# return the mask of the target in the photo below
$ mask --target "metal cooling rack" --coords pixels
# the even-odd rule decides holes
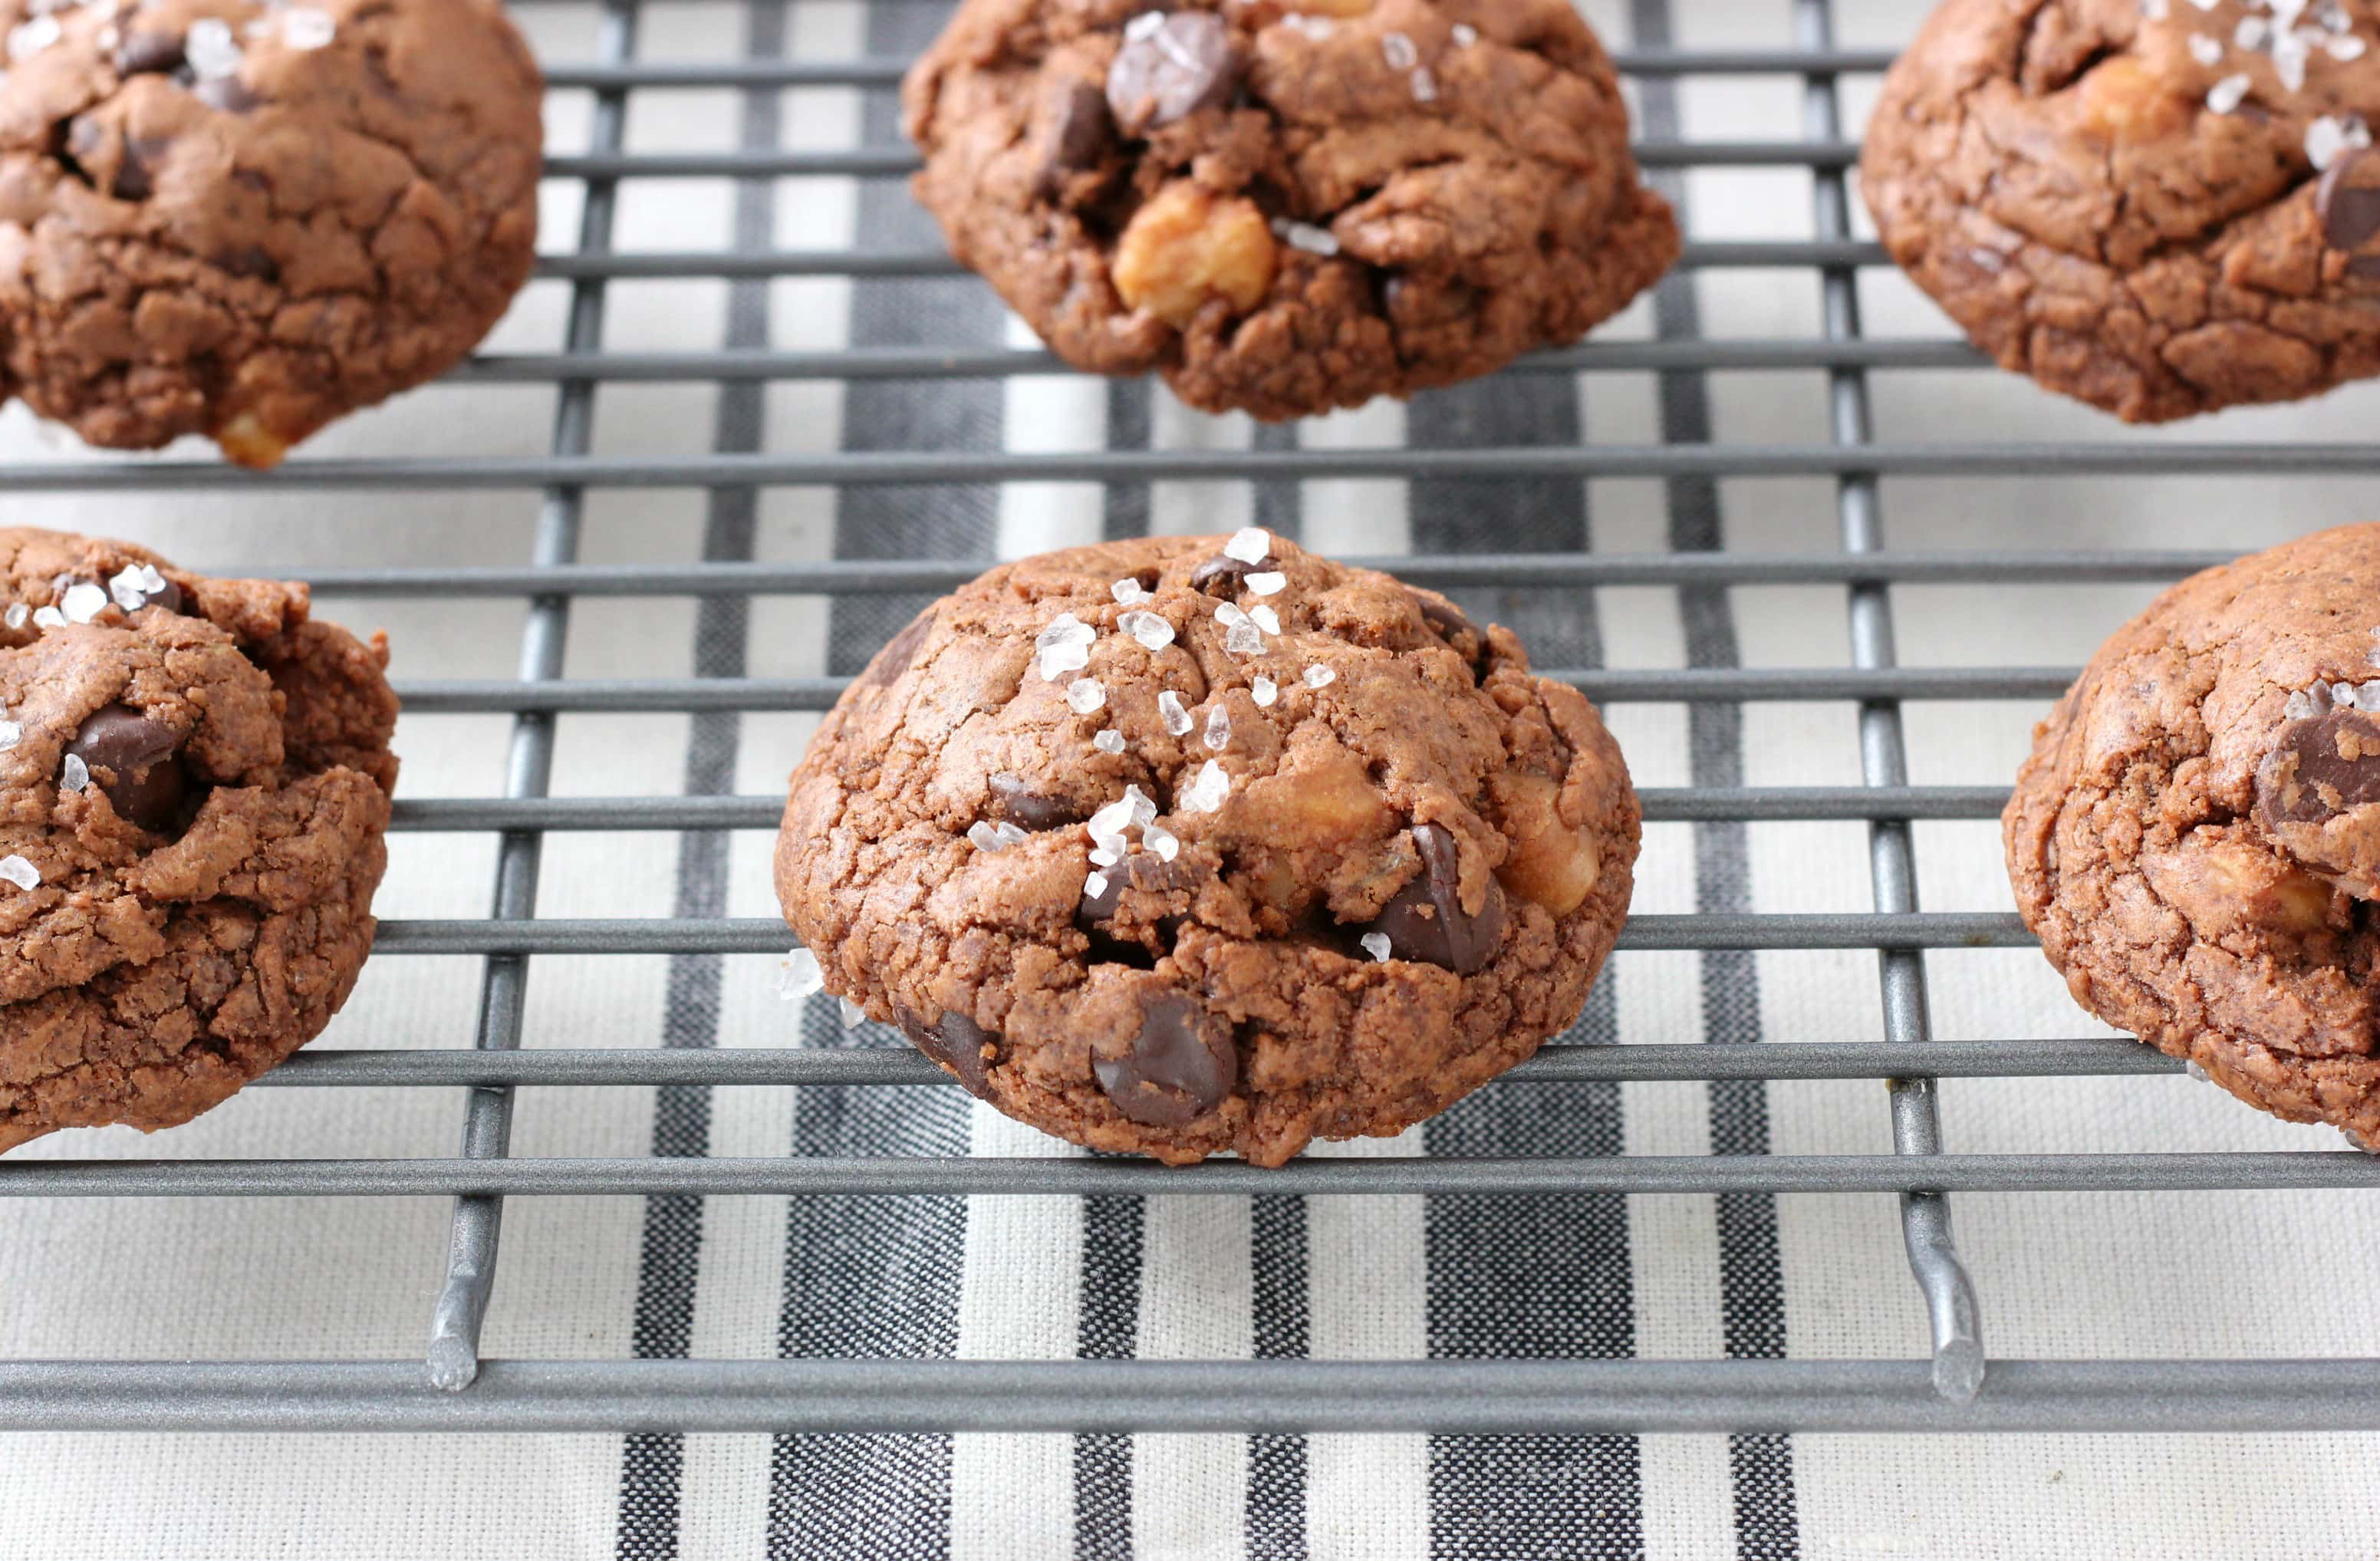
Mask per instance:
[[[451,1160],[0,1162],[0,1196],[453,1196],[452,1246],[424,1361],[0,1361],[0,1424],[47,1429],[844,1430],[2201,1430],[2380,1427],[2380,1361],[1985,1360],[1975,1295],[1952,1242],[1947,1194],[1964,1191],[2380,1187],[2380,1161],[2352,1153],[1955,1154],[1941,1152],[1935,1079],[2172,1073],[2180,1065],[2126,1041],[1932,1041],[1924,983],[1925,949],[2025,944],[2012,915],[1924,913],[1915,901],[1912,821],[1995,817],[2002,790],[1908,785],[1900,708],[1904,700],[2048,699],[2072,669],[1898,666],[1889,587],[1913,581],[2168,580],[2217,556],[2177,552],[1897,555],[1882,546],[1882,475],[2373,470],[2380,446],[2207,444],[1878,444],[1870,436],[1868,371],[1977,365],[1963,344],[1864,336],[1853,276],[1885,256],[1852,235],[1836,82],[1889,61],[1834,45],[1828,0],[1792,0],[1795,48],[1621,55],[1638,79],[1728,73],[1802,79],[1802,137],[1771,141],[1649,140],[1639,152],[1650,169],[1748,165],[1810,171],[1813,239],[1688,243],[1685,266],[1804,270],[1824,301],[1823,330],[1811,339],[1608,341],[1532,357],[1511,372],[1824,370],[1832,435],[1827,445],[967,455],[939,452],[619,459],[589,454],[597,387],[614,382],[931,379],[1062,372],[1038,350],[617,351],[603,346],[606,285],[620,278],[941,275],[955,269],[943,254],[868,250],[620,254],[611,241],[620,180],[679,177],[905,174],[905,151],[640,153],[623,149],[633,94],[655,88],[892,87],[905,62],[887,58],[648,63],[637,58],[638,0],[603,0],[598,59],[550,67],[552,85],[593,93],[590,142],[547,170],[586,190],[575,249],[540,263],[571,289],[564,351],[480,358],[461,378],[555,384],[559,415],[544,458],[298,460],[264,478],[210,464],[58,464],[0,469],[0,490],[349,487],[541,489],[533,557],[520,569],[315,571],[318,587],[343,595],[525,598],[518,679],[419,684],[401,689],[408,711],[513,714],[504,797],[399,802],[397,829],[499,834],[495,894],[485,919],[384,923],[377,953],[483,956],[480,1013],[470,1050],[303,1052],[259,1087],[450,1086],[468,1090],[463,1154]],[[1895,1154],[1514,1159],[1307,1159],[1270,1173],[1220,1162],[1184,1171],[1115,1159],[510,1159],[506,1147],[516,1085],[949,1086],[941,1072],[910,1051],[519,1050],[529,959],[546,954],[779,952],[786,935],[776,921],[549,921],[532,916],[543,835],[552,831],[773,829],[779,797],[548,798],[555,721],[572,712],[824,710],[837,679],[562,679],[569,605],[576,598],[876,593],[954,587],[971,567],[932,562],[591,567],[577,562],[583,495],[591,488],[1488,474],[1662,477],[1819,474],[1836,479],[1842,551],[1828,555],[1410,556],[1377,561],[1427,585],[1651,586],[1835,584],[1844,589],[1853,654],[1850,668],[1557,671],[1599,701],[1859,701],[1863,787],[1649,790],[1651,821],[1867,820],[1876,910],[1869,914],[1636,916],[1621,941],[1631,949],[1877,949],[1886,1041],[1818,1046],[1552,1045],[1509,1075],[1516,1080],[1887,1079]],[[482,1360],[479,1335],[498,1266],[503,1199],[534,1194],[1884,1192],[1896,1192],[1910,1262],[1930,1314],[1930,1349],[1904,1361],[1789,1360],[1358,1362]]]

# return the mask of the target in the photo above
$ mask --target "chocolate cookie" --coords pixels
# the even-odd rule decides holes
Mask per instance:
[[[1011,1116],[1082,1144],[1184,1163],[1223,1151],[1277,1166],[1315,1139],[1395,1134],[1525,1057],[1575,1018],[1628,906],[1641,817],[1623,761],[1592,705],[1573,689],[1535,677],[1509,630],[1476,628],[1443,598],[1314,556],[1252,529],[1229,539],[1168,538],[1080,548],[1001,567],[924,612],[849,687],[794,774],[775,871],[788,921],[820,962],[827,988],[898,1025],[968,1089]]]
[[[2380,165],[2366,116],[2380,111],[2380,7],[2362,0],[1944,0],[1888,78],[1866,134],[1864,192],[1890,252],[1984,350],[2051,388],[2138,421],[2162,421],[2234,404],[2293,399],[2380,372]]]
[[[1565,0],[1305,0],[1303,10],[1265,0],[1154,12],[1126,0],[968,0],[905,81],[906,126],[927,158],[915,187],[962,262],[978,271],[1068,362],[1108,374],[1159,371],[1189,404],[1278,420],[1482,375],[1531,348],[1572,343],[1662,274],[1680,251],[1670,209],[1640,184],[1610,60]]]
[[[16,529],[0,536],[0,1150],[62,1128],[127,1122],[148,1130],[180,1123],[218,1103],[319,1033],[350,992],[373,939],[370,900],[384,868],[396,701],[382,674],[387,650],[310,619],[304,586],[196,577],[124,544]]]
[[[522,41],[492,0],[156,0],[75,4],[0,0],[7,61],[0,85],[0,387],[99,445],[142,448],[201,432],[238,463],[266,468],[326,421],[435,376],[461,359],[498,319],[532,268],[540,151],[540,78]]]
[[[2380,966],[2380,524],[2326,531],[2191,578],[2112,637],[2041,726],[2003,821],[2016,903],[2079,1002],[2103,1018],[2198,1067],[2241,1098],[2289,1119],[2327,1121],[2380,1142],[2380,1049],[2375,1049],[2375,974]]]

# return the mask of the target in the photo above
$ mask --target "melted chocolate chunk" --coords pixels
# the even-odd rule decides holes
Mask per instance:
[[[2380,801],[2380,723],[2351,709],[2334,709],[2322,715],[2294,723],[2282,731],[2275,748],[2258,769],[2258,812],[2267,824],[2318,823],[2351,808]]]
[[[157,832],[169,828],[178,815],[187,788],[186,777],[176,755],[181,741],[168,727],[119,702],[101,708],[84,722],[66,751],[82,759],[120,817],[142,829]]]
[[[1183,1126],[1212,1112],[1228,1096],[1237,1078],[1237,1058],[1230,1027],[1223,1018],[1181,993],[1159,990],[1148,999],[1131,1053],[1124,1057],[1094,1059],[1094,1072],[1101,1089],[1127,1119],[1148,1126]]]
[[[118,200],[145,201],[154,192],[154,170],[170,143],[164,138],[127,139],[111,191]]]
[[[917,1014],[896,1005],[894,1017],[902,1029],[920,1052],[954,1075],[968,1091],[978,1098],[989,1100],[988,1073],[989,1062],[983,1054],[987,1044],[996,1044],[998,1037],[981,1028],[964,1013],[946,1009],[930,1027]]]
[[[1220,597],[1236,596],[1245,590],[1245,579],[1249,574],[1277,570],[1279,566],[1277,558],[1269,553],[1262,560],[1253,564],[1220,554],[1200,564],[1191,574],[1190,582],[1193,587],[1209,595]]]
[[[1001,816],[1026,831],[1043,831],[1080,822],[1084,815],[1068,800],[1038,793],[1023,777],[1008,773],[994,773],[988,780]]]
[[[185,45],[183,36],[177,32],[134,32],[126,37],[113,57],[115,67],[120,77],[176,71],[185,64]]]
[[[1412,831],[1424,868],[1398,892],[1371,924],[1370,930],[1386,934],[1397,957],[1429,962],[1468,976],[1487,966],[1498,949],[1506,917],[1502,889],[1491,876],[1486,896],[1476,916],[1463,911],[1459,899],[1459,857],[1451,833],[1439,826],[1416,823]]]
[[[1229,100],[1236,87],[1244,63],[1221,18],[1207,11],[1184,11],[1168,14],[1154,30],[1137,38],[1128,34],[1110,67],[1105,96],[1118,128],[1133,137]]]
[[[166,579],[163,590],[147,593],[144,605],[177,615],[183,613],[185,598],[179,587],[170,579]]]
[[[2380,159],[2366,149],[2351,149],[2339,155],[2316,186],[2314,205],[2327,245],[2338,250],[2353,250],[2380,232]]]
[[[1065,88],[1052,121],[1049,171],[1053,183],[1068,174],[1091,170],[1099,165],[1114,140],[1114,124],[1105,93],[1088,83],[1077,81]]]
[[[929,606],[879,652],[856,679],[856,686],[864,688],[890,686],[909,668],[917,651],[929,636],[935,621],[934,610]]]

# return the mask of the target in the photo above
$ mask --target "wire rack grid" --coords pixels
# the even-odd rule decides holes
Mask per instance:
[[[605,348],[606,287],[625,279],[939,276],[955,270],[943,254],[856,248],[624,254],[612,246],[621,183],[650,177],[901,177],[906,152],[651,153],[625,150],[633,95],[671,88],[890,90],[905,62],[878,58],[650,61],[638,57],[639,0],[601,0],[598,58],[549,68],[555,89],[592,94],[587,149],[550,159],[549,177],[584,188],[575,246],[540,267],[569,291],[562,351],[482,356],[461,377],[556,387],[551,451],[540,458],[298,458],[264,480],[208,464],[67,462],[0,469],[10,492],[280,487],[537,490],[534,555],[516,568],[405,567],[317,572],[322,591],[363,597],[473,596],[527,603],[516,678],[405,686],[407,710],[511,717],[503,796],[399,801],[398,830],[496,835],[495,890],[484,918],[385,922],[379,955],[469,955],[482,961],[477,1025],[468,1048],[303,1052],[261,1082],[272,1087],[449,1086],[467,1097],[461,1153],[444,1159],[15,1161],[0,1165],[2,1197],[451,1196],[452,1235],[424,1360],[0,1361],[0,1424],[54,1429],[725,1430],[2192,1430],[2380,1427],[2380,1360],[1989,1360],[1978,1299],[1951,1235],[1951,1193],[2380,1187],[2380,1162],[2343,1152],[1945,1153],[1937,1079],[2174,1073],[2180,1065],[2124,1041],[1935,1040],[1929,1032],[1926,950],[2025,944],[2013,916],[1921,910],[1912,824],[1996,816],[2002,789],[1909,784],[1901,702],[2049,698],[2071,668],[1905,667],[1896,662],[1893,589],[1912,583],[2169,580],[2216,557],[2186,551],[1896,553],[1885,545],[1879,481],[1908,474],[2367,471],[2380,453],[2349,445],[1877,443],[1870,427],[1870,371],[1975,367],[1962,343],[1864,335],[1855,279],[1884,256],[1853,234],[1840,84],[1888,60],[1836,44],[1828,0],[1791,0],[1795,43],[1779,50],[1623,50],[1620,65],[1637,82],[1742,74],[1800,82],[1801,136],[1762,142],[1644,137],[1647,168],[1766,167],[1807,173],[1814,226],[1807,240],[1690,240],[1683,265],[1797,273],[1820,297],[1823,328],[1809,339],[1621,339],[1535,355],[1516,374],[1813,371],[1825,378],[1829,437],[1824,444],[965,454],[923,449],[808,457],[754,452],[642,460],[590,453],[599,387],[620,383],[988,379],[1063,372],[1038,349],[864,348],[633,353]],[[565,678],[563,657],[573,602],[597,598],[851,597],[952,588],[972,566],[928,561],[603,566],[579,562],[586,495],[607,487],[754,488],[1049,480],[1472,478],[1493,474],[1663,480],[1786,476],[1831,480],[1841,547],[1817,554],[1427,555],[1373,560],[1429,586],[1703,590],[1794,584],[1840,589],[1852,655],[1844,668],[1557,669],[1599,702],[1857,701],[1860,787],[1649,788],[1649,821],[1864,821],[1875,908],[1863,913],[1638,915],[1623,932],[1624,950],[1876,950],[1884,1040],[1803,1046],[1551,1045],[1509,1076],[1521,1081],[1872,1079],[1888,1082],[1893,1154],[1309,1159],[1269,1173],[1226,1162],[1180,1171],[1122,1159],[512,1158],[507,1152],[516,1087],[609,1085],[950,1087],[928,1061],[905,1050],[521,1049],[530,961],[546,955],[779,953],[778,922],[710,917],[561,921],[534,914],[544,838],[564,830],[769,831],[775,797],[550,798],[556,723],[577,713],[822,711],[840,692],[838,678]],[[1155,1193],[1891,1192],[1931,1335],[1905,1360],[921,1362],[884,1360],[483,1360],[479,1341],[499,1266],[504,1201],[522,1196]]]

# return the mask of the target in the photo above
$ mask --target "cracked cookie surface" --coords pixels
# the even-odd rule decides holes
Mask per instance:
[[[905,123],[927,162],[914,187],[961,262],[982,274],[1060,356],[1081,368],[1114,374],[1158,371],[1193,406],[1277,420],[1475,377],[1534,348],[1572,343],[1656,280],[1678,256],[1679,237],[1668,204],[1640,183],[1610,59],[1565,0],[1306,0],[1303,10],[1263,0],[1158,13],[1129,0],[968,0],[905,83]]]
[[[785,912],[833,993],[895,1024],[971,1091],[1009,1115],[1081,1144],[1183,1162],[1222,1152],[1278,1165],[1315,1139],[1395,1134],[1522,1060],[1573,1020],[1626,913],[1640,834],[1639,808],[1619,750],[1584,695],[1535,675],[1510,630],[1476,628],[1441,596],[1318,557],[1253,529],[1231,538],[1152,539],[1069,550],[1000,567],[927,610],[854,680],[792,776],[775,875]]]
[[[2290,1120],[2324,1120],[2380,1143],[2380,1036],[2375,1036],[2374,984],[2380,950],[2380,524],[2328,530],[2190,578],[2111,638],[2039,729],[2002,822],[2017,906],[2080,1004],[2104,1019],[2199,1067],[2240,1098]]]
[[[148,1129],[176,1125],[215,1104],[319,1033],[350,992],[373,942],[370,900],[384,870],[396,700],[383,676],[386,649],[310,618],[304,586],[192,576],[136,547],[41,531],[0,530],[0,1149],[62,1128],[127,1123]]]
[[[464,357],[503,313],[533,265],[541,134],[540,79],[522,40],[492,0],[322,0],[319,7],[248,0],[154,0],[40,6],[0,0],[0,30],[10,56],[0,87],[0,388],[99,445],[145,449],[193,432],[213,437],[235,461],[266,467],[326,422],[435,376]]]
[[[2380,184],[2370,124],[2380,117],[2380,9],[2365,0],[1945,0],[1889,74],[1867,130],[1862,183],[1881,235],[1895,258],[1985,352],[2048,387],[2137,421],[2164,421],[2235,404],[2289,400],[2380,372]]]

